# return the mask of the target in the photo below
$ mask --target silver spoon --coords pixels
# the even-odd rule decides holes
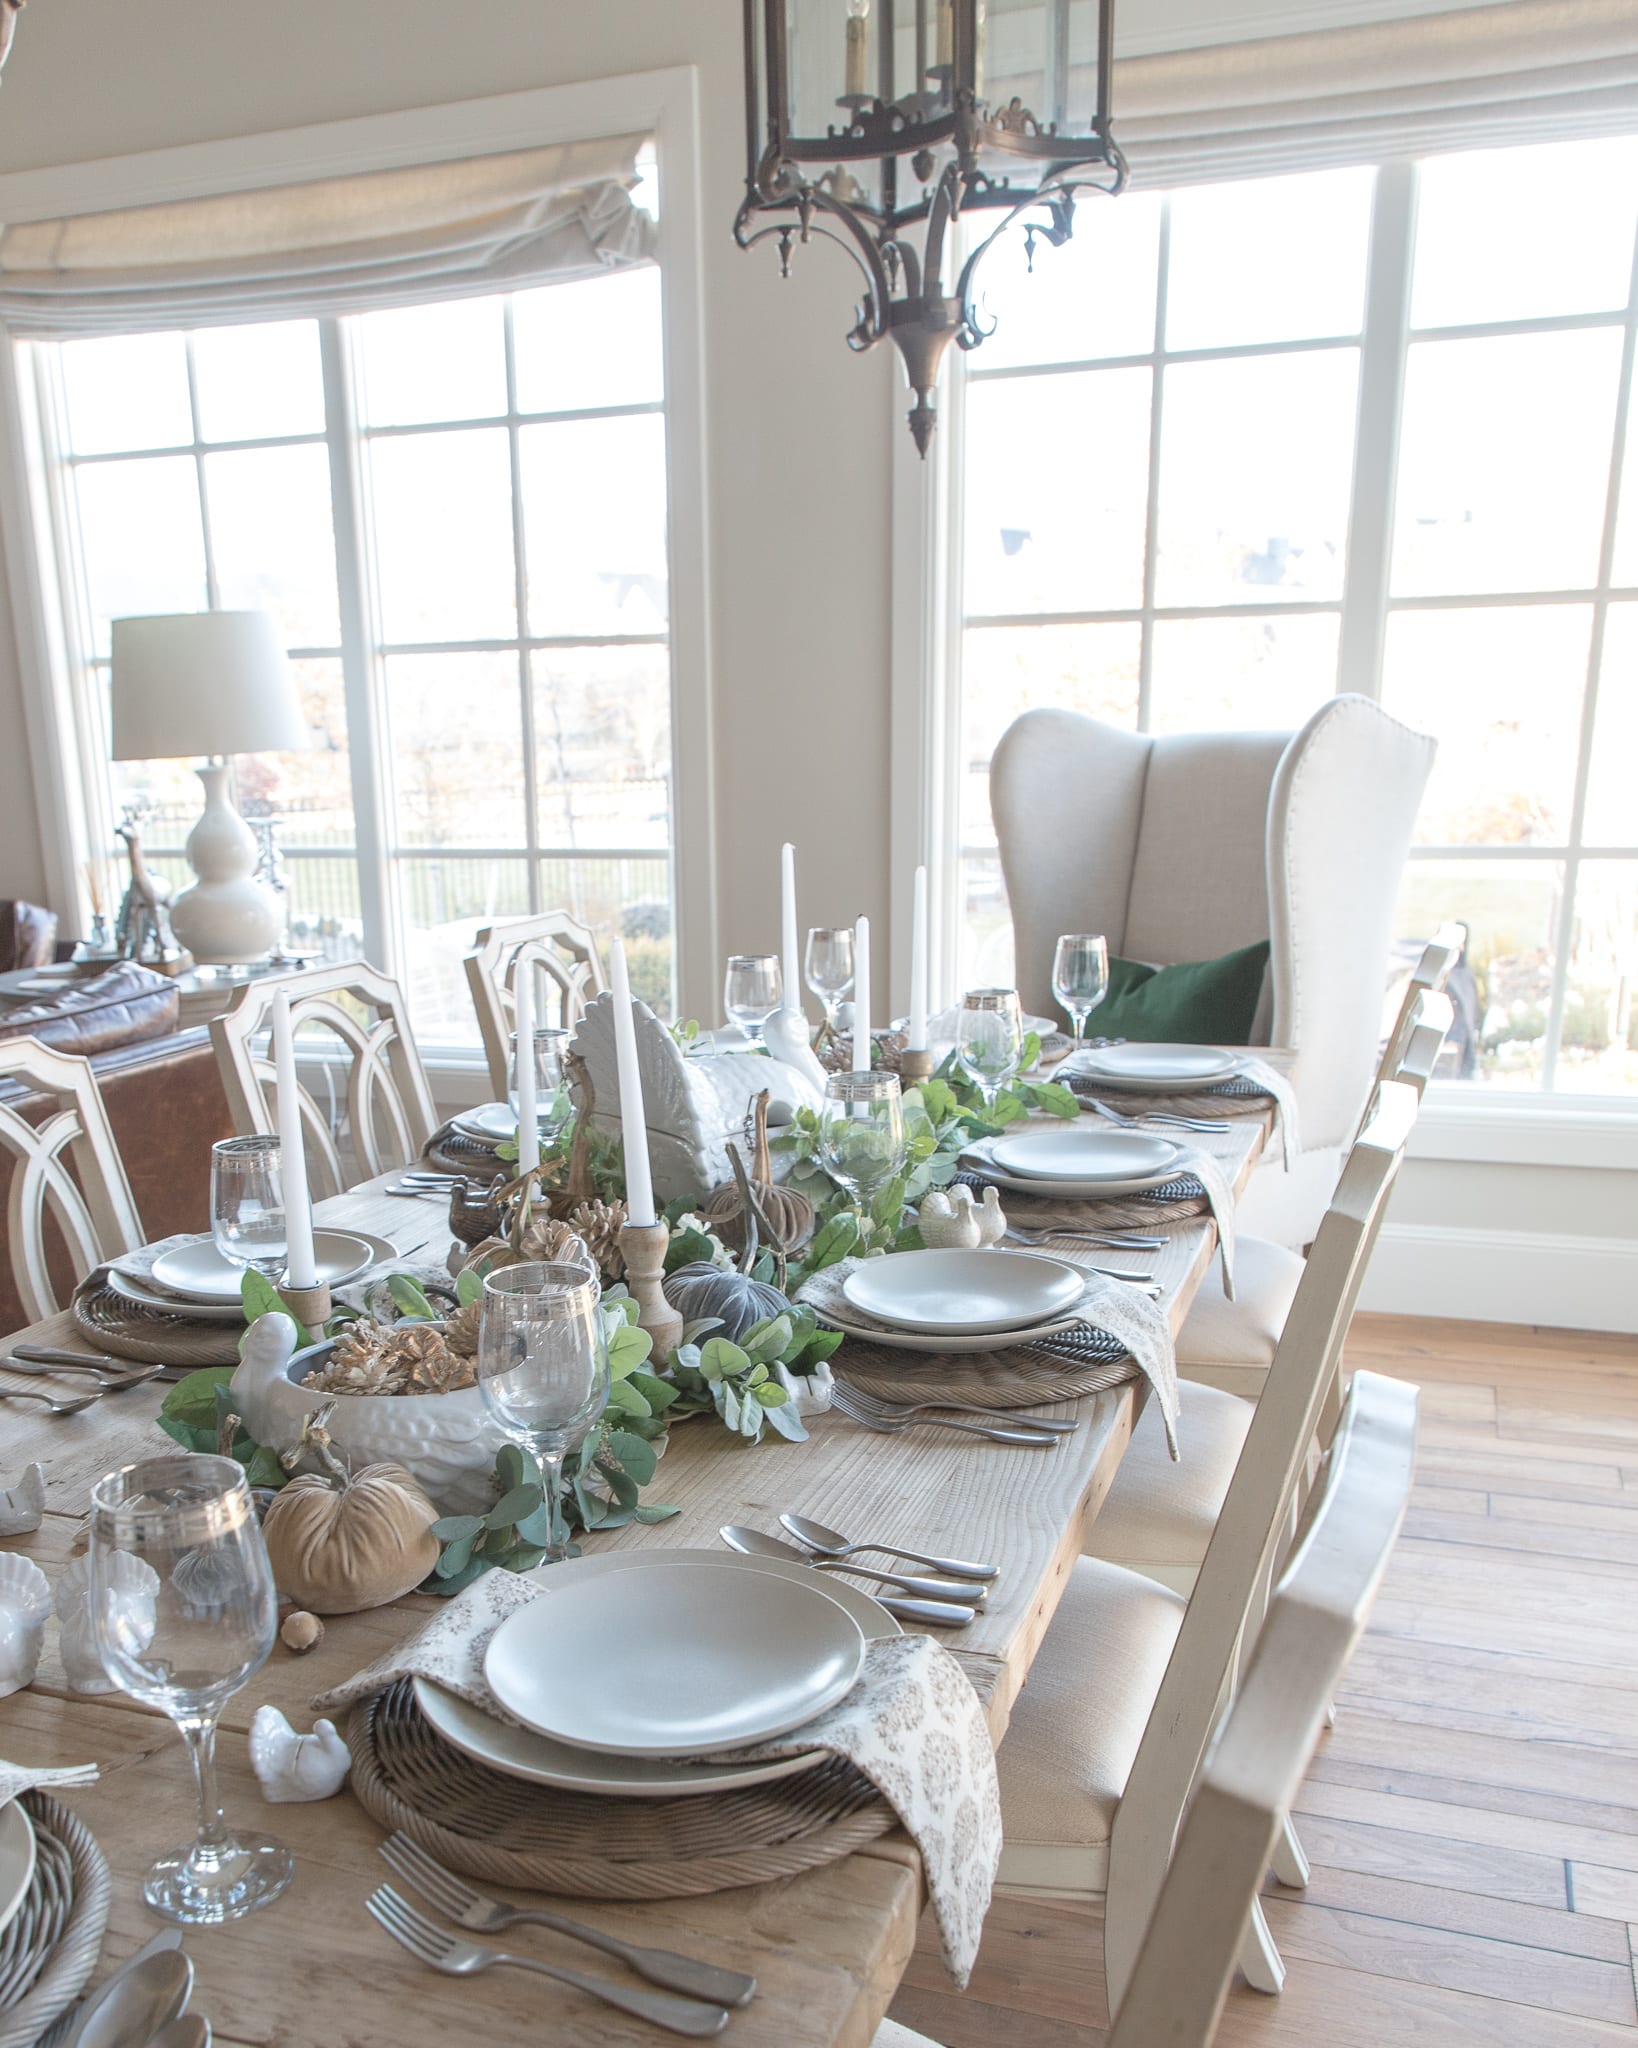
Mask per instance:
[[[147,2048],[210,2048],[212,2035],[209,2022],[201,2013],[182,2014],[161,2027],[147,2043]]]
[[[777,1537],[739,1525],[724,1525],[718,1532],[726,1544],[745,1554],[770,1557],[824,1571],[835,1570],[872,1579],[935,1605],[960,1604],[971,1610],[983,1605],[986,1596],[984,1587],[934,1579],[911,1578],[851,1562],[838,1563],[819,1558]]]
[[[851,1543],[839,1532],[809,1518],[784,1512],[779,1518],[783,1527],[802,1544],[811,1550],[834,1558],[849,1557],[861,1551],[875,1551],[927,1566],[952,1578],[975,1581],[991,1581],[999,1576],[999,1566],[942,1558],[883,1543]]]
[[[109,1995],[90,2016],[78,2036],[77,2048],[128,2048],[131,2043],[147,2043],[156,2032],[181,2014],[191,1993],[194,1974],[193,1963],[178,1949],[167,1949],[149,1956],[118,1978]]]
[[[0,1389],[0,1400],[31,1401],[45,1406],[49,1412],[58,1415],[76,1414],[99,1400],[107,1389],[99,1386],[97,1391],[65,1399],[59,1399],[47,1393],[14,1389]]]

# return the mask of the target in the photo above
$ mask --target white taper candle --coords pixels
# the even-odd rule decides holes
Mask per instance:
[[[781,854],[782,973],[782,1008],[800,1012],[802,1008],[795,879],[795,853],[793,844],[784,843]]]
[[[853,1071],[868,1072],[871,1068],[871,1032],[870,933],[868,916],[862,916],[857,919],[855,930],[854,1026]]]
[[[913,889],[910,984],[907,1050],[924,1052],[928,1046],[928,993],[927,868],[919,864],[915,871]]]
[[[638,1061],[633,1010],[624,945],[618,937],[611,944],[609,966],[610,991],[613,999],[620,1111],[626,1188],[627,1221],[646,1227],[657,1222],[648,1149],[646,1119]]]
[[[276,993],[273,1014],[273,1039],[281,1184],[285,1203],[287,1281],[292,1289],[314,1288],[318,1281],[310,1195],[305,1157],[294,1047],[294,1035],[288,992],[282,989]]]
[[[515,1064],[518,1125],[518,1171],[520,1176],[538,1168],[540,1160],[536,1065],[534,1046],[534,967],[525,954],[516,961],[514,985]]]

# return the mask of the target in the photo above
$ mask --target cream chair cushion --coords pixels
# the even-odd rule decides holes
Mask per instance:
[[[1215,1259],[1197,1294],[1177,1340],[1176,1353],[1179,1371],[1186,1374],[1191,1366],[1257,1366],[1265,1369],[1270,1365],[1304,1269],[1302,1256],[1281,1245],[1256,1237],[1240,1237],[1235,1250],[1235,1299],[1230,1302],[1223,1289],[1221,1263]]]
[[[871,2048],[940,2048],[930,2038],[886,2017],[872,2038]]]
[[[1180,1382],[1179,1461],[1170,1459],[1156,1403],[1148,1403],[1083,1547],[1088,1555],[1141,1572],[1175,1566],[1191,1576],[1204,1557],[1255,1411],[1250,1404],[1234,1394],[1186,1380]]]
[[[997,1756],[1005,1841],[998,1882],[1006,1887],[1083,1896],[1103,1891],[1114,1816],[1177,1636],[1185,1608],[1183,1598],[1150,1580],[1098,1559],[1081,1558],[1076,1563],[1056,1614],[1031,1669]]]

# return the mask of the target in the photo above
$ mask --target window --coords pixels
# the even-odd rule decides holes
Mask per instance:
[[[265,606],[282,622],[315,742],[309,753],[243,758],[236,764],[240,805],[249,818],[278,818],[294,947],[322,957],[367,956],[402,975],[425,1048],[476,1048],[477,1034],[461,963],[480,924],[540,908],[567,907],[605,937],[626,934],[635,990],[669,1014],[672,988],[672,777],[660,280],[652,266],[501,296],[360,315],[34,345],[32,354],[60,488],[54,496],[64,588],[79,590],[82,759],[106,762],[108,620],[126,613]],[[183,887],[182,843],[200,804],[186,763],[123,763],[89,797],[102,842],[123,803],[146,801],[153,864]],[[348,614],[365,622],[349,649]]]
[[[1454,1055],[1461,1076],[1499,1087],[1613,1093],[1638,1084],[1638,801],[1638,476],[1620,501],[1621,454],[1633,445],[1638,141],[1624,139],[1437,158],[1389,178],[1362,167],[1081,204],[1072,242],[1059,251],[997,247],[983,276],[997,329],[964,373],[958,674],[961,972],[967,984],[1009,977],[1012,942],[989,814],[986,766],[1002,730],[1024,708],[1055,703],[1145,731],[1295,726],[1338,688],[1365,689],[1440,744],[1396,918],[1402,957],[1447,917],[1467,924],[1475,1030]],[[1397,393],[1391,435],[1361,432],[1359,393],[1367,376]],[[1355,551],[1389,562],[1387,600],[1349,586]],[[1369,304],[1408,302],[1409,332],[1368,312]]]

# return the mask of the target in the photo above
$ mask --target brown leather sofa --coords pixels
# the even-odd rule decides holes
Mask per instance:
[[[91,1060],[147,1237],[209,1228],[209,1155],[211,1143],[231,1133],[231,1120],[206,1027],[179,1030],[177,988],[160,974],[125,961],[75,976],[49,995],[0,988],[0,1041],[29,1035]],[[26,1320],[12,1280],[9,1257],[0,1257],[0,1333],[15,1330]],[[47,1114],[51,1102],[14,1082],[0,1083],[0,1100],[36,1124]],[[59,1295],[65,1299],[73,1277],[65,1249],[58,1247],[51,1263]],[[0,1203],[7,1197],[14,1160],[0,1145]]]

